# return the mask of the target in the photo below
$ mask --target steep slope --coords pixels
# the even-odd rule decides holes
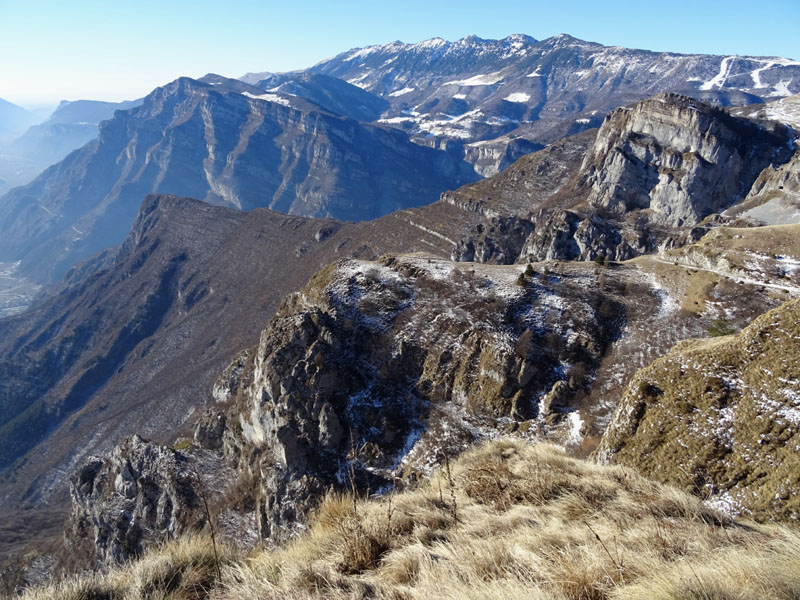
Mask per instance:
[[[744,202],[728,211],[729,214],[736,215],[764,224],[773,225],[790,222],[798,222],[800,218],[800,147],[788,163],[764,171],[754,185]],[[758,118],[775,120],[791,126],[797,136],[800,131],[800,95],[795,95],[761,106],[757,105],[737,109],[734,113]]]
[[[283,306],[254,349],[234,361],[214,388],[217,400],[235,403],[226,420],[233,437],[226,440],[226,452],[257,491],[262,536],[281,538],[308,509],[308,498],[342,482],[341,465],[349,459],[364,486],[374,489],[424,473],[444,450],[454,451],[502,430],[547,437],[575,447],[600,433],[615,405],[611,401],[640,366],[665,352],[675,341],[723,326],[733,330],[765,310],[781,303],[788,293],[800,295],[800,281],[775,274],[800,254],[792,237],[797,225],[784,232],[717,230],[704,242],[664,256],[605,268],[583,263],[539,263],[527,268],[458,263],[422,257],[384,257],[379,263],[345,262],[324,270]],[[703,306],[693,306],[705,270],[713,272],[717,280],[708,283]],[[758,253],[768,246],[788,254],[774,258]]]
[[[377,262],[346,260],[322,269],[299,293],[289,297],[263,332],[258,346],[239,353],[213,386],[216,403],[196,423],[193,440],[178,440],[186,459],[206,470],[214,461],[196,459],[196,452],[217,451],[216,461],[231,464],[238,476],[217,477],[212,499],[224,514],[223,535],[241,539],[244,534],[280,541],[298,529],[324,490],[345,485],[374,490],[422,479],[445,453],[456,453],[483,439],[515,431],[524,438],[554,439],[579,452],[589,450],[606,423],[616,397],[638,367],[663,354],[676,341],[719,327],[720,310],[729,315],[724,327],[735,328],[762,311],[781,302],[785,290],[772,291],[769,281],[751,281],[738,266],[741,239],[726,232],[710,246],[728,259],[728,275],[717,274],[704,307],[691,308],[704,267],[683,266],[678,262],[700,254],[703,247],[691,247],[667,261],[648,259],[606,268],[584,263],[544,263],[528,268],[458,263],[422,256],[385,256]],[[137,442],[135,453],[120,446],[113,462],[90,459],[73,479],[75,510],[71,535],[76,544],[88,535],[101,536],[85,550],[104,560],[126,558],[125,545],[137,549],[188,530],[201,515],[199,505],[170,492],[184,484],[170,478],[149,492],[124,500],[127,512],[106,500],[110,483],[120,480],[129,451],[131,463],[158,451]],[[148,506],[169,507],[144,533],[140,524],[125,519],[128,511],[148,515]],[[146,460],[137,477],[162,478]],[[791,248],[791,233],[783,239],[773,238],[773,248]],[[87,523],[99,524],[92,535]],[[749,253],[740,262],[751,264]]]
[[[64,273],[75,261],[121,241],[130,226],[142,197],[149,192],[172,192],[243,209],[266,206],[288,213],[358,220],[377,217],[399,208],[433,202],[442,191],[478,177],[456,154],[433,150],[411,143],[402,132],[366,125],[328,113],[298,97],[267,93],[223,77],[206,84],[183,78],[151,93],[140,108],[120,112],[102,125],[99,138],[47,170],[30,184],[0,198],[0,225],[5,233],[0,245],[0,257],[10,261],[21,260],[20,273],[47,282]]]
[[[456,452],[504,428],[546,432],[546,421],[558,422],[576,391],[586,385],[612,340],[616,338],[624,309],[618,292],[596,289],[597,273],[590,267],[567,276],[524,279],[523,268],[457,263],[419,256],[389,256],[377,262],[343,261],[318,273],[304,289],[287,299],[230,385],[237,361],[216,385],[218,400],[233,403],[226,420],[232,437],[225,451],[254,485],[261,537],[280,540],[293,530],[328,487],[343,484],[343,464],[350,460],[360,487],[374,489],[426,475],[442,452]]]
[[[330,494],[319,508],[310,527],[281,549],[257,549],[245,554],[197,535],[149,549],[142,557],[93,575],[82,574],[58,583],[50,574],[41,589],[27,589],[19,597],[25,600],[140,599],[156,597],[174,600],[188,597],[200,599],[281,598],[341,600],[360,596],[382,600],[406,596],[446,600],[457,598],[521,598],[539,600],[686,598],[709,596],[723,600],[746,598],[791,598],[800,591],[800,555],[796,530],[732,520],[702,504],[698,499],[643,478],[630,469],[597,465],[567,457],[559,448],[507,438],[476,447],[412,489],[370,498]],[[47,573],[47,555],[32,554],[16,566],[22,583]],[[111,494],[121,496],[110,480],[103,482]],[[121,479],[119,490],[129,483]]]
[[[122,436],[135,431],[159,439],[170,435],[210,398],[213,381],[236,352],[257,342],[260,329],[273,314],[284,295],[300,288],[319,268],[338,255],[374,258],[387,251],[428,249],[446,257],[451,245],[438,233],[419,230],[413,212],[357,225],[287,216],[261,209],[244,213],[191,200],[155,196],[146,200],[124,245],[77,266],[52,297],[26,313],[0,321],[2,431],[0,450],[3,468],[18,460],[3,477],[3,504],[18,505],[24,496],[34,503],[44,502],[55,493],[64,494],[64,479],[84,454],[110,448]],[[39,450],[24,453],[44,441]]]
[[[675,347],[669,354],[638,373],[629,386],[598,448],[598,459],[631,466],[650,477],[696,492],[734,512],[749,514],[761,518],[797,521],[800,517],[800,460],[798,456],[800,413],[800,374],[798,370],[800,351],[800,302],[795,300],[760,317],[740,333],[718,338],[686,341]]]
[[[10,102],[0,99],[0,196],[11,188],[29,181],[42,169],[37,164],[31,163],[29,159],[10,149],[9,144],[30,126],[42,120],[36,115]]]
[[[421,139],[432,136],[466,144],[467,155],[475,155],[483,141],[506,135],[507,144],[519,139],[547,144],[559,138],[599,124],[605,114],[616,107],[666,91],[675,91],[718,104],[748,104],[800,92],[800,62],[772,57],[685,55],[604,46],[563,35],[540,41],[518,33],[501,40],[485,40],[472,36],[452,42],[436,38],[415,44],[395,43],[351,50],[312,67],[311,71],[334,75],[392,102],[392,108],[383,114],[383,121],[406,128]],[[483,165],[483,175],[491,175],[510,162],[501,160]]]
[[[178,425],[186,420],[196,398],[207,397],[215,373],[179,369],[181,363],[195,364],[194,354],[215,343],[212,354],[219,369],[237,351],[256,342],[257,330],[271,315],[283,295],[297,289],[322,265],[341,255],[375,258],[384,253],[426,251],[439,258],[502,264],[548,257],[547,252],[529,256],[523,252],[536,238],[554,230],[557,215],[578,214],[564,209],[575,201],[574,190],[583,174],[573,172],[595,141],[590,131],[524,158],[505,173],[447,195],[431,206],[400,211],[378,220],[354,225],[283,219],[272,213],[252,212],[243,221],[227,215],[219,222],[230,223],[203,243],[189,240],[191,230],[208,230],[213,224],[193,215],[197,203],[166,201],[166,208],[152,211],[147,202],[123,253],[105,255],[76,269],[57,296],[32,313],[2,322],[4,341],[0,350],[7,378],[4,382],[7,440],[3,453],[6,465],[20,457],[41,440],[62,439],[33,424],[65,418],[82,406],[113,405],[124,395],[143,406],[166,394],[177,396],[167,421]],[[628,310],[649,326],[676,332],[662,337],[655,346],[664,351],[682,337],[701,334],[709,323],[684,318],[655,325],[659,303],[652,303],[654,281],[638,272],[608,270],[609,289],[633,289]],[[20,498],[38,473],[59,466],[53,473],[52,485],[63,486],[67,464],[75,464],[69,440],[64,442],[63,453],[48,453],[49,467],[28,453],[29,466],[17,471],[19,484],[10,485],[10,497]],[[142,424],[141,434],[153,436],[159,427],[149,420],[160,413],[135,410],[129,416],[122,409],[113,427],[117,434],[103,434],[105,448],[135,421]],[[579,394],[588,393],[593,413],[586,430],[593,434],[611,407],[591,390],[572,389],[570,407],[580,405]],[[642,115],[677,103],[676,115],[691,122],[696,110],[680,108],[685,99],[669,96],[644,103],[632,110]],[[202,282],[198,292],[209,307],[207,312],[182,308],[185,294],[196,296],[183,288],[188,280]],[[611,364],[596,375],[606,396],[625,379]],[[139,228],[152,220],[158,224],[159,245],[147,251]],[[269,233],[232,240],[236,228],[253,229],[262,218]],[[227,312],[219,296],[207,291],[229,290],[237,311]],[[143,314],[160,315],[150,329],[129,326]],[[592,266],[558,267],[561,273],[580,279]],[[703,109],[710,128],[722,125],[713,109]],[[261,274],[250,279],[238,275],[241,263]],[[753,127],[768,140],[772,132],[739,119],[736,126]],[[140,350],[153,343],[173,358],[166,362],[158,352]],[[34,498],[49,484],[42,478],[31,491]],[[653,358],[655,351],[640,353],[639,365]],[[122,344],[112,348],[104,336],[109,333]],[[88,422],[82,432],[99,431],[97,422]],[[12,419],[27,419],[25,428],[9,424]],[[130,261],[135,277],[121,277]],[[108,378],[97,382],[91,373],[107,372]],[[236,334],[222,336],[223,322]],[[180,390],[185,375],[191,393]],[[731,145],[720,135],[720,149]],[[223,311],[225,322],[213,316]],[[263,281],[271,282],[265,296]],[[222,254],[217,243],[230,249]],[[199,215],[215,215],[202,208]],[[46,365],[46,377],[37,376]],[[705,130],[696,132],[702,142]]]

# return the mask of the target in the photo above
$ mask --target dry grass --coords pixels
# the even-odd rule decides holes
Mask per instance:
[[[178,542],[172,542],[147,553],[142,559],[115,569],[105,574],[95,574],[69,579],[45,588],[28,590],[23,597],[27,600],[180,600],[193,600],[207,597],[217,583],[214,553],[210,540],[200,537],[188,537]],[[229,562],[235,559],[234,553],[228,552],[225,561]]]
[[[321,504],[306,534],[279,550],[255,553],[247,559],[229,559],[223,569],[223,581],[208,593],[148,595],[141,582],[163,580],[154,574],[170,572],[157,566],[173,552],[187,555],[169,564],[191,564],[190,556],[178,543],[102,579],[82,583],[85,594],[60,594],[54,590],[29,593],[25,598],[208,598],[212,600],[269,599],[468,599],[472,598],[582,600],[645,598],[791,598],[800,596],[800,535],[788,530],[738,524],[711,510],[695,498],[651,482],[624,468],[601,466],[567,457],[557,448],[501,440],[472,450],[451,465],[451,476],[438,471],[420,488],[380,499],[356,500],[346,495],[330,494]],[[117,587],[112,595],[99,595],[103,585]]]

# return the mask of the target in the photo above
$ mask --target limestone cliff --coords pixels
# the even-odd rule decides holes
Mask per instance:
[[[591,189],[588,199],[589,206],[621,215],[638,209],[649,209],[649,220],[655,224],[675,227],[696,225],[708,215],[722,211],[735,201],[744,197],[761,171],[768,166],[785,162],[790,156],[790,131],[780,125],[759,123],[733,117],[724,111],[676,94],[663,94],[627,109],[619,109],[612,112],[602,125],[594,146],[587,155],[582,166],[585,182]]]
[[[199,517],[200,499],[195,490],[194,477],[186,457],[179,452],[148,443],[138,436],[134,436],[118,446],[104,458],[94,458],[88,461],[71,478],[71,493],[73,504],[73,515],[67,534],[74,548],[88,547],[100,562],[121,562],[142,553],[143,541],[152,542],[162,533],[174,538],[190,529],[190,521],[202,526],[203,518]]]
[[[453,252],[454,259],[506,263],[551,259],[592,260],[600,256],[618,261],[695,241],[714,226],[733,222],[739,216],[735,207],[758,204],[750,197],[780,188],[782,195],[791,195],[794,178],[794,131],[783,123],[734,115],[724,110],[678,94],[664,94],[612,112],[592,139],[590,131],[523,159],[496,176],[444,195],[446,202],[482,213],[487,220],[458,242]],[[575,153],[581,146],[586,150],[576,158]]]

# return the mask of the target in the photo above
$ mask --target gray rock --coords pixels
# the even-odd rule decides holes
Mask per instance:
[[[212,449],[216,450],[221,448],[223,444],[223,438],[226,427],[226,416],[224,412],[218,411],[208,411],[196,422],[194,433],[194,439],[195,443],[204,448]]]
[[[87,543],[97,560],[103,563],[121,563],[142,553],[145,546],[164,539],[177,537],[186,531],[202,526],[205,518],[200,508],[200,499],[196,491],[197,480],[189,465],[187,457],[176,451],[152,444],[137,436],[133,436],[118,446],[103,459],[93,457],[71,478],[71,492],[73,511],[66,532],[67,540],[76,548],[86,548]]]

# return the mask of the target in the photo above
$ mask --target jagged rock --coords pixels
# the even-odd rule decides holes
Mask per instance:
[[[604,209],[619,215],[635,210],[650,209],[650,220],[656,224],[677,227],[695,225],[708,215],[725,209],[734,201],[745,196],[762,170],[774,162],[783,163],[790,157],[790,133],[785,127],[765,125],[734,117],[722,110],[687,97],[674,94],[663,94],[629,108],[614,110],[604,122],[593,147],[584,160],[585,184],[591,187],[588,202],[590,206]]]
[[[506,264],[552,260],[594,260],[599,256],[619,261],[696,241],[713,226],[738,224],[735,207],[752,208],[763,196],[746,199],[747,195],[788,185],[780,201],[785,205],[791,195],[793,139],[792,130],[783,124],[737,116],[684,95],[669,93],[611,112],[595,136],[588,132],[570,139],[570,145],[555,145],[519,161],[497,176],[443,195],[443,201],[484,218],[454,244],[452,259]],[[496,229],[508,233],[501,244]],[[575,155],[578,147],[586,148],[582,156]],[[784,207],[781,219],[794,209]],[[506,225],[514,222],[514,232]],[[528,230],[528,238],[519,239]]]
[[[187,457],[179,452],[150,443],[136,435],[117,446],[106,458],[90,458],[71,479],[71,495],[74,509],[65,535],[75,548],[90,548],[94,557],[102,563],[121,562],[140,555],[145,546],[164,539],[177,537],[186,531],[204,526],[205,517],[200,509],[200,499],[196,490],[197,480],[189,465]]]
[[[570,406],[571,391],[569,384],[565,381],[561,380],[556,382],[548,393],[542,398],[542,410],[547,415],[551,415],[559,413]]]
[[[235,358],[225,369],[216,380],[212,389],[212,394],[217,403],[224,403],[230,400],[239,392],[242,383],[241,379],[247,365],[247,362],[250,356],[250,349],[240,352]]]
[[[558,290],[547,281],[518,285],[521,267],[464,266],[436,259],[385,256],[380,262],[343,261],[320,272],[302,291],[288,299],[263,334],[244,379],[252,381],[233,406],[227,422],[242,432],[226,439],[226,454],[258,483],[257,508],[261,534],[279,541],[292,533],[325,489],[347,485],[353,476],[358,488],[376,490],[425,470],[445,447],[450,453],[479,437],[479,424],[537,419],[541,397],[566,375],[564,364],[584,365],[548,409],[568,404],[604,351],[615,325],[613,319],[598,319],[594,307],[570,294],[571,285]],[[571,307],[568,319],[555,316],[562,302]],[[571,296],[550,303],[550,295],[565,293]]]
[[[575,233],[580,222],[580,216],[570,211],[562,210],[556,212],[551,216],[548,224],[537,228],[525,242],[520,255],[520,259],[525,262],[534,262],[540,260],[550,260],[556,258],[567,260],[577,258],[580,254],[580,248],[575,238]]]
[[[728,212],[733,215],[752,220],[760,224],[770,225],[796,223],[800,222],[800,152],[796,152],[790,161],[779,166],[771,165],[764,170],[753,185],[748,195],[739,207],[735,207]]]
[[[788,161],[792,153],[792,131],[783,125],[734,117],[723,110],[678,94],[662,94],[652,99],[613,111],[604,121],[576,176],[574,196],[584,199],[569,211],[557,210],[547,219],[537,218],[536,229],[524,245],[520,260],[533,261],[548,258],[593,260],[599,256],[618,261],[697,240],[713,225],[732,222],[730,218],[707,219],[743,200],[764,169]]]
[[[484,141],[466,145],[464,150],[466,161],[474,165],[476,172],[485,177],[494,176],[526,154],[534,152],[543,148],[542,144],[529,141],[523,138],[502,136],[490,141]]]
[[[451,254],[451,258],[457,261],[502,264],[513,264],[519,256],[523,246],[534,228],[533,223],[529,220],[512,217],[505,218],[491,217],[486,224],[477,224],[474,235],[467,240],[460,240]]]

